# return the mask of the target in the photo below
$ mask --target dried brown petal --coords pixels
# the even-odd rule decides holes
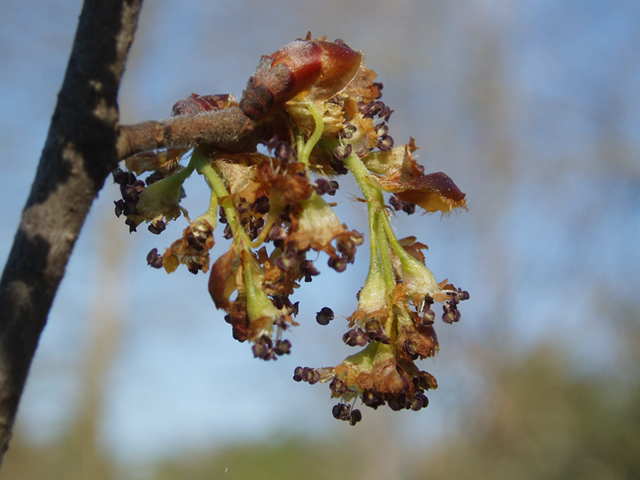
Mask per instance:
[[[229,299],[232,293],[238,288],[237,281],[237,275],[240,268],[240,259],[233,245],[229,251],[216,260],[212,267],[208,286],[210,294],[217,309],[227,309],[229,306]]]
[[[464,208],[466,204],[465,195],[446,174],[440,172],[429,174],[414,178],[406,182],[402,182],[397,175],[378,177],[374,179],[385,191],[395,193],[398,198],[403,201],[416,204],[421,207],[427,212],[433,212],[440,211],[446,214],[456,208]]]

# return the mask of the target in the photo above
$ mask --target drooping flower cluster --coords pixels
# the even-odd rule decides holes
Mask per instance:
[[[320,273],[314,263],[322,251],[330,267],[342,273],[353,260],[365,236],[341,223],[326,196],[334,195],[339,186],[333,177],[351,172],[361,189],[369,210],[370,267],[367,279],[358,296],[358,309],[348,317],[348,330],[341,339],[349,346],[363,348],[333,368],[297,368],[293,374],[296,381],[328,383],[333,397],[341,400],[333,409],[333,417],[355,424],[363,417],[353,403],[357,398],[373,409],[386,404],[394,410],[405,409],[419,410],[429,404],[425,392],[438,386],[434,377],[418,368],[414,361],[434,356],[440,350],[435,330],[435,303],[443,304],[442,320],[447,324],[460,320],[459,303],[470,295],[446,281],[438,282],[425,264],[424,245],[412,237],[397,240],[389,221],[390,211],[416,212],[416,206],[426,211],[447,213],[456,208],[465,208],[465,196],[445,173],[426,174],[412,155],[416,148],[413,138],[405,145],[396,146],[387,126],[393,111],[381,101],[383,85],[374,81],[376,74],[364,65],[362,55],[340,41],[312,40],[307,36],[262,59],[237,104],[231,95],[200,96],[193,94],[174,105],[171,115],[188,115],[238,106],[254,123],[259,136],[243,151],[231,153],[198,144],[184,167],[178,162],[188,151],[174,150],[145,153],[126,159],[125,170],[114,171],[114,181],[119,184],[123,198],[115,202],[117,216],[124,215],[131,231],[145,221],[152,233],[162,233],[166,224],[184,214],[189,223],[182,236],[161,254],[154,248],[147,257],[148,264],[171,273],[182,263],[193,273],[210,271],[209,291],[216,307],[222,309],[237,341],[250,341],[254,356],[268,361],[290,352],[291,344],[282,334],[297,324],[298,304],[289,298],[303,282],[310,282]],[[191,221],[179,201],[184,197],[183,182],[195,171],[202,175],[212,191],[208,210]],[[232,240],[229,250],[212,264],[209,255],[218,222],[222,224],[222,237]],[[321,326],[335,319],[333,309],[324,307],[315,318]],[[259,153],[255,145],[263,143],[265,153]],[[145,182],[135,177],[150,172]],[[387,207],[384,192],[391,194]]]

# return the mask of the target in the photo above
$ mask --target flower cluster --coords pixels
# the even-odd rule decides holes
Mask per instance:
[[[352,173],[362,191],[369,214],[370,268],[365,284],[358,294],[358,309],[348,317],[348,329],[342,338],[345,344],[363,349],[333,368],[296,368],[293,380],[329,384],[332,397],[340,400],[333,410],[334,417],[355,425],[363,416],[353,403],[357,399],[370,408],[387,405],[394,410],[419,410],[429,405],[425,392],[438,387],[434,376],[420,370],[414,361],[434,356],[440,350],[434,326],[437,316],[434,305],[442,303],[442,321],[450,324],[460,320],[459,303],[470,295],[446,281],[438,282],[425,264],[424,245],[413,237],[397,240],[390,223],[391,211],[415,212],[418,206],[426,212],[448,212],[465,206],[465,196],[445,173],[426,174],[412,155],[417,148],[412,138],[406,145],[395,145],[388,124],[393,111],[381,101],[383,85],[375,81],[376,74],[365,66],[362,55],[340,41],[311,40],[309,36],[262,58],[239,103],[230,95],[200,96],[193,94],[174,105],[171,115],[186,115],[238,106],[255,124],[260,137],[240,152],[227,152],[204,145],[195,146],[185,167],[178,162],[187,150],[167,150],[140,154],[125,160],[126,170],[115,170],[114,181],[119,184],[123,199],[116,201],[116,215],[124,215],[131,231],[145,221],[153,233],[162,233],[166,224],[184,214],[189,223],[182,236],[161,254],[154,248],[146,258],[150,266],[172,272],[182,263],[193,273],[210,271],[208,289],[216,307],[222,310],[236,340],[251,342],[254,356],[268,361],[291,352],[291,343],[282,337],[289,328],[297,325],[298,303],[290,300],[297,287],[320,274],[314,263],[322,251],[335,272],[343,272],[354,260],[357,248],[363,244],[365,235],[342,224],[327,199],[340,187],[334,176]],[[207,211],[191,221],[179,202],[184,196],[183,183],[194,171],[203,176],[212,193]],[[211,264],[209,252],[214,243],[213,232],[220,222],[224,238],[231,240],[230,249]],[[316,314],[316,322],[324,326],[335,319],[333,309],[326,307]],[[146,183],[135,177],[150,171]],[[259,152],[255,146],[260,142],[265,147]],[[386,205],[385,192],[392,194]]]

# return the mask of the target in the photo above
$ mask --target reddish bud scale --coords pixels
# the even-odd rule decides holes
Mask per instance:
[[[233,96],[228,94],[214,95],[205,95],[203,96],[193,93],[191,95],[176,102],[173,106],[171,116],[192,115],[210,111],[225,109],[237,105]]]
[[[240,102],[240,107],[245,114],[254,121],[259,120],[269,113],[274,106],[281,105],[299,95],[310,96],[312,100],[323,100],[341,91],[356,75],[362,62],[362,54],[343,44],[319,40],[312,41],[298,40],[285,46],[270,56],[263,56],[260,61],[253,76],[249,80]]]

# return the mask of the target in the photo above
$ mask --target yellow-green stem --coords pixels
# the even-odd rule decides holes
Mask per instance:
[[[313,149],[321,137],[324,129],[324,123],[322,113],[318,108],[311,104],[306,107],[314,120],[315,124],[315,128],[313,133],[301,149],[300,148],[301,142],[298,140],[298,160],[308,166],[310,156]]]
[[[212,190],[212,194],[214,194],[219,198],[224,198],[229,196],[227,189],[216,168],[209,162],[207,158],[199,148],[196,148],[192,155],[192,162],[197,169],[206,179]],[[237,240],[243,249],[248,250],[251,242],[246,233],[238,221],[236,208],[231,201],[223,201],[222,204],[227,220],[236,240]]]

